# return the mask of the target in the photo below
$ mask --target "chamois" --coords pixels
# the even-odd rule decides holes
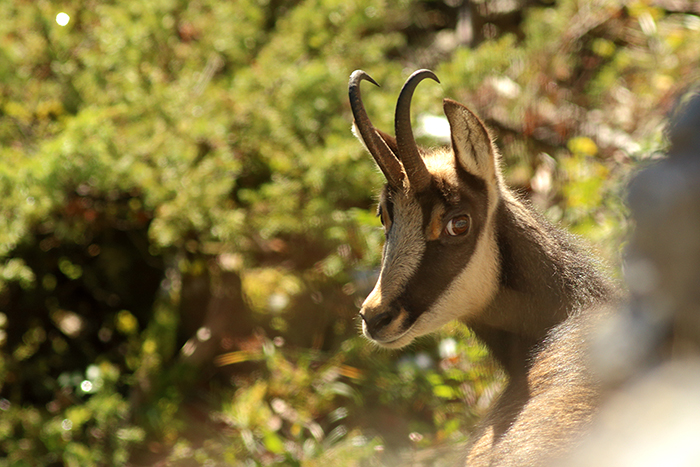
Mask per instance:
[[[548,223],[505,185],[500,167],[500,157],[483,122],[465,106],[446,98],[442,104],[451,129],[451,148],[428,150],[416,146],[411,127],[410,103],[417,84],[427,78],[440,82],[431,70],[419,70],[410,76],[400,92],[395,113],[395,138],[373,127],[359,95],[362,80],[378,85],[366,72],[357,69],[349,79],[349,95],[354,121],[353,129],[377,163],[387,181],[380,195],[378,212],[386,235],[381,269],[375,287],[363,303],[360,313],[364,335],[379,346],[397,349],[457,318],[468,325],[508,374],[507,386],[472,438],[464,462],[469,466],[533,466],[564,452],[594,413],[599,395],[598,384],[586,368],[585,341],[590,328],[618,297],[617,287],[574,236]]]

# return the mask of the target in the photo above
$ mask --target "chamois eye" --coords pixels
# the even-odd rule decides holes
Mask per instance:
[[[450,219],[450,220],[445,227],[444,230],[448,235],[453,236],[457,236],[461,235],[465,233],[469,230],[471,223],[470,216],[466,215],[460,215]]]

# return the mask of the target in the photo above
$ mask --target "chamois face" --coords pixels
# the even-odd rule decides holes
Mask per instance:
[[[387,177],[388,183],[381,192],[379,210],[386,236],[381,270],[377,284],[364,302],[361,311],[364,335],[381,346],[395,348],[405,346],[416,337],[432,332],[454,319],[478,315],[492,299],[498,285],[498,260],[493,222],[493,215],[499,199],[500,177],[497,172],[496,154],[485,127],[467,108],[451,100],[444,100],[444,108],[452,131],[452,148],[426,154],[415,146],[419,161],[417,169],[403,157],[402,145],[408,144],[400,137],[397,105],[397,140],[372,128],[381,140],[367,141],[371,137],[359,127],[361,138]],[[400,173],[390,172],[393,162],[380,159],[390,154],[401,162]],[[371,150],[386,146],[385,156],[378,157]],[[362,115],[355,114],[357,126]],[[422,171],[422,179],[414,174]]]
[[[485,180],[470,173],[455,164],[455,156],[450,152],[441,152],[425,159],[432,176],[432,181],[429,189],[420,193],[402,191],[396,192],[386,185],[382,192],[378,210],[383,222],[386,238],[380,275],[376,286],[364,302],[361,311],[364,335],[384,347],[402,347],[417,337],[434,331],[450,321],[479,313],[493,297],[497,275],[497,257],[491,215],[495,199],[489,199],[490,191]]]

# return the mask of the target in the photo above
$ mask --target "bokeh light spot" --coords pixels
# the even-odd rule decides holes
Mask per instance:
[[[70,19],[70,17],[67,13],[63,12],[61,12],[57,14],[56,19],[57,24],[61,26],[65,26],[69,23]]]

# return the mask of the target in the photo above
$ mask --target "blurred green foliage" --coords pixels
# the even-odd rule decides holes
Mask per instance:
[[[467,331],[457,326],[399,353],[379,352],[357,337],[354,314],[373,281],[383,238],[372,205],[383,178],[351,133],[346,79],[355,68],[366,69],[384,87],[365,91],[366,106],[377,127],[391,129],[395,97],[408,73],[423,66],[435,69],[443,85],[424,85],[414,98],[417,117],[439,116],[441,96],[467,103],[488,122],[503,153],[508,179],[550,217],[587,237],[615,264],[627,229],[622,201],[625,180],[634,166],[664,149],[663,120],[679,92],[699,77],[700,18],[692,3],[562,0],[534,5],[522,1],[500,17],[494,1],[471,2],[473,24],[464,24],[466,1],[276,0],[118,2],[19,0],[0,3],[0,284],[0,466],[213,465],[396,465],[408,462],[440,465],[441,451],[459,443],[499,389],[502,377]],[[442,142],[425,129],[421,140],[430,146]],[[60,11],[71,17],[63,27],[56,22]],[[463,36],[464,27],[472,28],[473,43]],[[422,462],[417,452],[437,453]]]

